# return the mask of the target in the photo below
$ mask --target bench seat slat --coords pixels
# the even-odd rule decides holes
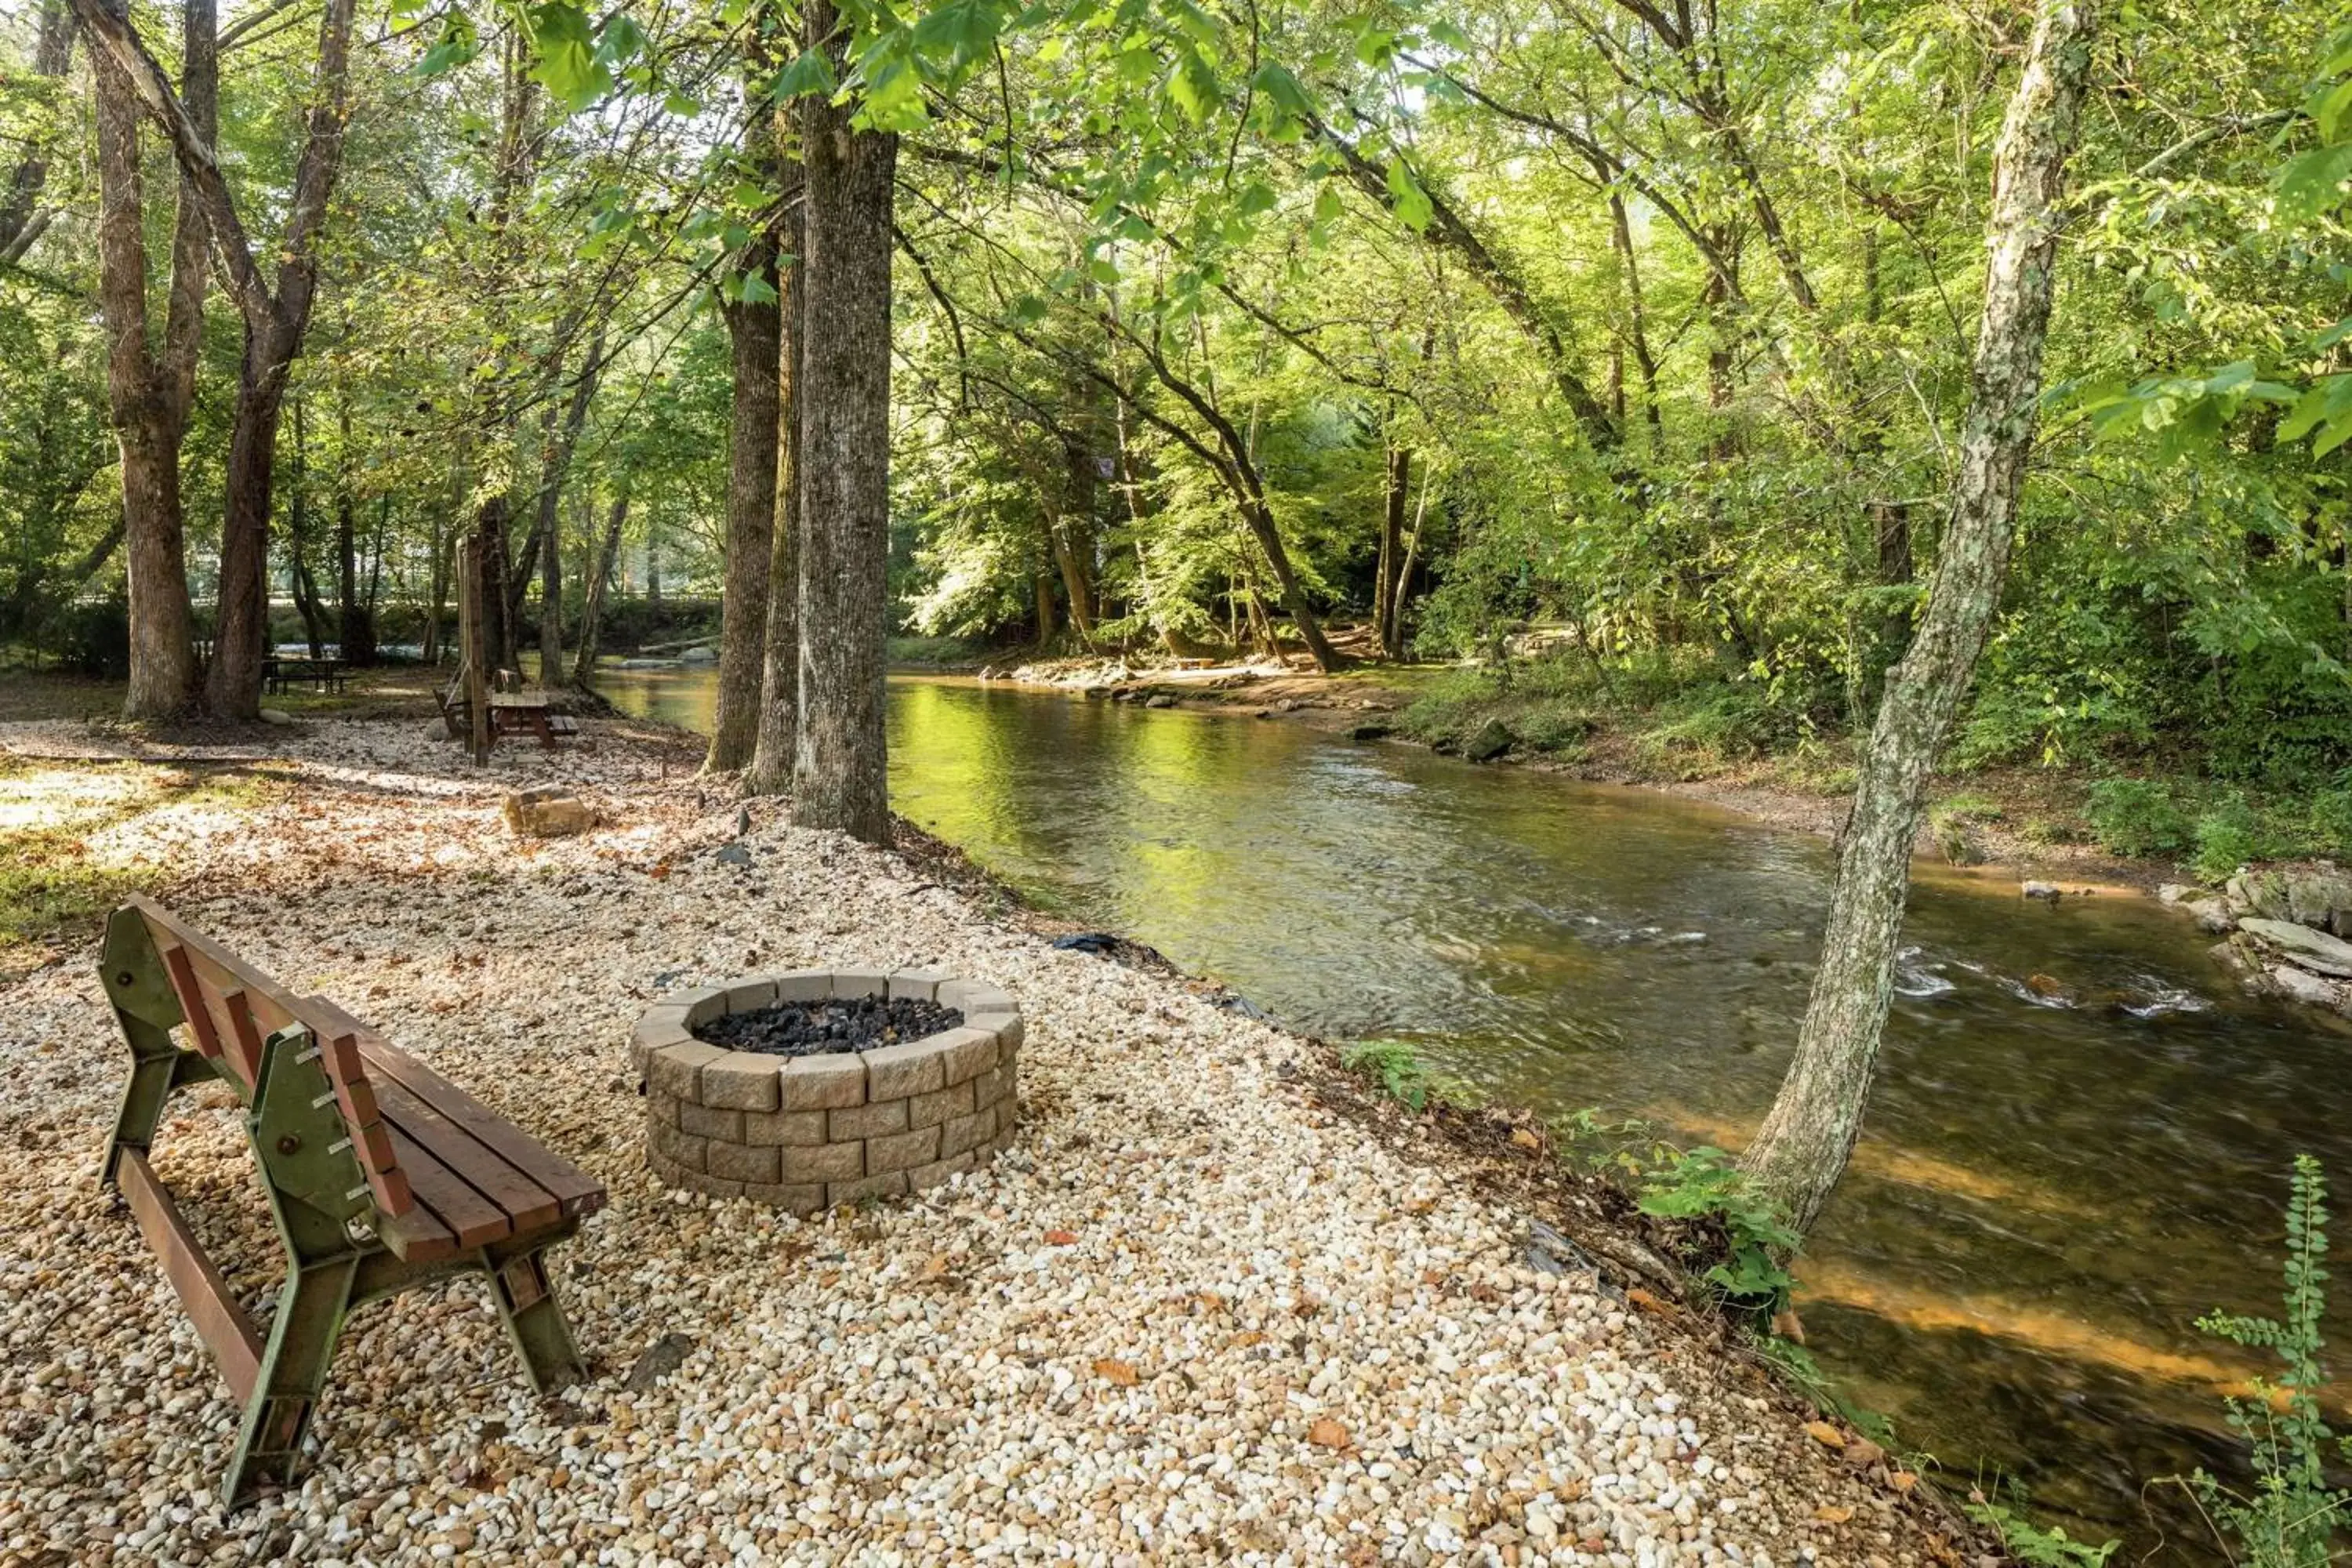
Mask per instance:
[[[556,1199],[567,1219],[604,1208],[607,1195],[603,1185],[429,1068],[364,1027],[360,1034],[362,1054],[372,1077],[380,1082],[396,1082],[467,1132]]]
[[[514,1226],[509,1215],[394,1127],[389,1135],[392,1146],[419,1205],[435,1215],[455,1236],[459,1246],[468,1249],[503,1239],[513,1234]]]
[[[461,1127],[396,1082],[385,1081],[380,1100],[391,1127],[428,1152],[480,1194],[507,1213],[518,1233],[554,1225],[563,1217],[560,1201]]]

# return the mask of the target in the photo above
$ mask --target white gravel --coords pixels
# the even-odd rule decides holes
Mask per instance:
[[[1914,1563],[1944,1555],[1915,1504],[1840,1460],[1692,1328],[1629,1310],[1588,1277],[1548,1278],[1525,1268],[1513,1218],[1312,1103],[1280,1070],[1303,1043],[1151,978],[993,923],[894,856],[782,826],[779,806],[755,804],[748,870],[713,860],[738,812],[726,788],[661,772],[650,741],[592,722],[593,751],[502,751],[484,775],[416,722],[325,722],[267,739],[293,787],[257,814],[156,813],[93,834],[93,856],[164,858],[176,910],[299,989],[325,991],[607,1182],[614,1203],[555,1256],[557,1283],[598,1379],[551,1402],[531,1397],[478,1284],[408,1295],[354,1316],[313,1429],[319,1450],[296,1491],[225,1517],[214,1492],[238,1415],[125,1212],[93,1178],[126,1062],[84,946],[0,994],[0,1563],[676,1563],[990,1561],[1116,1563]],[[661,991],[819,961],[939,966],[1004,985],[1024,1008],[1024,1124],[1012,1154],[918,1201],[814,1220],[664,1192],[643,1168],[641,1108],[623,1052],[628,1024]],[[221,1090],[176,1101],[157,1159],[242,1291],[266,1301],[275,1247]],[[500,791],[558,779],[579,784],[605,818],[587,837],[519,845],[498,819]],[[93,754],[80,725],[0,724],[0,743],[19,753]],[[635,1356],[673,1331],[697,1342],[682,1367],[648,1393],[622,1386]]]

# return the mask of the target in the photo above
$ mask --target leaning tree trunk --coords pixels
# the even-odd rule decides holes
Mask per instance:
[[[802,353],[801,683],[793,806],[799,826],[841,829],[876,845],[889,840],[885,723],[892,221],[896,136],[851,129],[848,109],[811,97],[804,136],[805,320],[814,327]],[[811,37],[826,37],[835,26],[828,0],[816,0],[810,9]]]
[[[726,558],[714,729],[704,763],[705,772],[738,772],[751,761],[758,738],[765,666],[776,500],[781,321],[780,300],[772,288],[766,300],[746,299],[723,307],[730,342],[732,395]],[[772,285],[780,249],[774,232],[759,236],[744,255],[744,278]]]
[[[598,647],[602,610],[607,584],[614,573],[630,501],[627,475],[624,474],[619,490],[611,506],[601,548],[584,584],[583,614],[571,684],[583,691],[591,689]]]
[[[785,794],[792,783],[799,707],[800,655],[800,438],[799,408],[800,357],[805,339],[805,273],[796,259],[777,268],[779,337],[775,375],[776,454],[774,503],[760,705],[753,753],[741,781],[746,795]],[[784,255],[796,258],[805,248],[800,205],[794,203],[785,214],[781,241]]]
[[[2093,0],[2053,0],[2038,21],[1997,153],[1985,299],[1958,471],[1926,612],[1909,649],[1888,679],[1843,837],[1822,952],[1791,1068],[1743,1165],[1801,1232],[1810,1228],[1846,1164],[1858,1132],[1883,1033],[1916,834],[1927,780],[1983,647],[2006,575],[2017,503],[2031,450],[2053,282],[2064,166],[2076,137],[2095,26]]]

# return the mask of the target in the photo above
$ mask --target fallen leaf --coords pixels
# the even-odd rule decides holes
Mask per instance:
[[[1868,1438],[1857,1437],[1852,1441],[1844,1455],[1846,1462],[1858,1468],[1865,1469],[1885,1462],[1887,1457],[1885,1449]]]
[[[1887,1479],[1887,1485],[1899,1493],[1907,1494],[1916,1487],[1918,1479],[1916,1473],[1906,1470],[1898,1470],[1891,1473]]]
[[[1541,1147],[1541,1139],[1535,1133],[1527,1128],[1518,1128],[1514,1130],[1511,1135],[1511,1142],[1515,1145],[1533,1151],[1538,1151]]]
[[[1806,1423],[1804,1430],[1817,1441],[1827,1447],[1836,1449],[1843,1449],[1847,1445],[1848,1440],[1843,1429],[1825,1422],[1817,1420]]]
[[[1137,1371],[1129,1363],[1113,1358],[1098,1358],[1093,1362],[1093,1369],[1097,1375],[1115,1384],[1125,1387],[1135,1387],[1140,1381]]]
[[[1334,1449],[1346,1447],[1350,1440],[1348,1430],[1342,1424],[1328,1416],[1316,1418],[1308,1428],[1307,1440],[1315,1445]]]
[[[1253,1330],[1237,1332],[1228,1341],[1228,1348],[1244,1348],[1264,1342],[1266,1337],[1262,1331]]]
[[[1053,1229],[1045,1232],[1043,1238],[1047,1245],[1055,1246],[1066,1246],[1074,1245],[1079,1239],[1075,1233],[1061,1229]]]
[[[1628,1288],[1626,1294],[1627,1301],[1642,1311],[1662,1316],[1671,1315],[1674,1310],[1670,1304],[1652,1292],[1641,1287],[1636,1286]]]
[[[1842,1524],[1847,1522],[1853,1518],[1854,1510],[1849,1507],[1836,1507],[1824,1505],[1816,1509],[1813,1517],[1818,1521],[1834,1524]]]

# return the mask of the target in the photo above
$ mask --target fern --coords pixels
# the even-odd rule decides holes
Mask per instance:
[[[2326,1181],[2318,1162],[2307,1154],[2294,1161],[2288,1211],[2283,1320],[2211,1313],[2198,1321],[2201,1331],[2238,1344],[2275,1352],[2285,1371],[2276,1382],[2254,1379],[2252,1398],[2227,1400],[2229,1424],[2247,1440],[2255,1484],[2246,1494],[2230,1489],[2201,1469],[2190,1477],[2189,1487],[2227,1543],[2234,1537],[2236,1561],[2251,1568],[2317,1568],[2332,1561],[2331,1540],[2347,1521],[2352,1495],[2329,1486],[2323,1473],[2327,1453],[2338,1446],[2323,1415],[2316,1396],[2326,1379],[2320,1357],[2326,1289]]]

